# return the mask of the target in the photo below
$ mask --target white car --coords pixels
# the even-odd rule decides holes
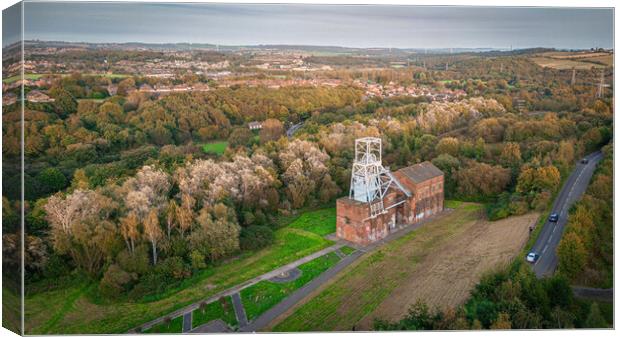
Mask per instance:
[[[530,252],[526,257],[526,261],[531,263],[535,263],[539,257],[539,255],[533,252]]]

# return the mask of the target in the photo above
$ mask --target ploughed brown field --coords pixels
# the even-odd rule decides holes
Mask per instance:
[[[419,229],[364,256],[358,261],[343,271],[330,282],[320,288],[299,304],[277,319],[270,328],[277,331],[327,331],[370,330],[375,318],[393,321],[401,318],[407,313],[410,306],[420,299],[432,306],[446,307],[461,304],[468,298],[470,292],[484,273],[509,262],[518,254],[528,239],[528,227],[537,222],[540,213],[530,213],[493,222],[486,220],[480,205],[464,203],[451,212],[447,212]]]

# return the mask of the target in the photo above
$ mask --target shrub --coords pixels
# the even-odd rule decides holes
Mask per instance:
[[[150,265],[150,261],[148,249],[146,246],[141,246],[132,254],[125,249],[124,249],[116,256],[116,261],[120,268],[128,272],[132,273],[136,273],[140,275],[145,274],[149,269]]]
[[[254,250],[262,248],[269,245],[273,243],[275,239],[273,231],[269,227],[265,226],[259,226],[256,225],[243,228],[240,234],[240,248],[243,250]]]
[[[106,297],[113,298],[117,297],[121,294],[128,290],[132,282],[137,279],[137,274],[133,273],[129,273],[123,270],[116,264],[112,264],[106,271],[103,277],[100,282],[99,286],[99,290],[102,295]]]

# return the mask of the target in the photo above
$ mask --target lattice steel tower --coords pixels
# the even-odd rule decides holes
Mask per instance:
[[[386,194],[391,184],[396,183],[400,189],[405,190],[392,175],[388,169],[383,167],[381,162],[382,144],[380,138],[373,137],[357,138],[355,144],[355,158],[353,163],[350,190],[350,198],[354,199],[361,202],[367,202],[370,207],[370,218],[374,218],[378,215],[386,212],[383,201]],[[389,208],[396,205],[391,205]]]

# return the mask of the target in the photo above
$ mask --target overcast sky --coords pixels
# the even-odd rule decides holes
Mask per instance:
[[[508,48],[545,47],[568,48],[613,47],[613,9],[439,7],[322,5],[203,4],[127,3],[56,3],[26,2],[24,15],[26,39],[55,40],[89,42],[146,42],[151,43],[174,42],[209,43],[224,45],[291,44],[360,47],[439,48],[477,47]],[[4,26],[4,39],[11,35]]]

